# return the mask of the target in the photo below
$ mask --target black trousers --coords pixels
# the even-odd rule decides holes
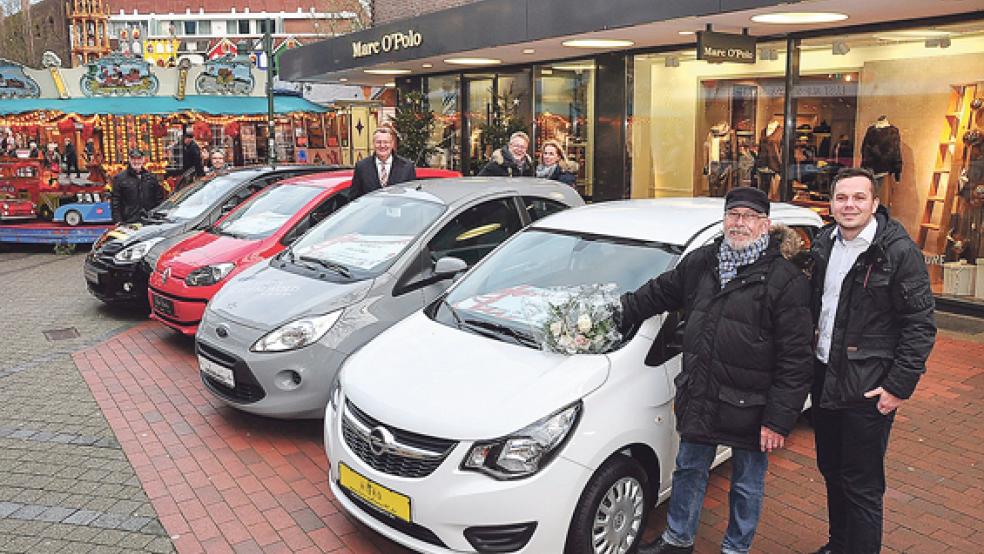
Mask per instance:
[[[863,404],[834,410],[820,408],[818,399],[814,401],[813,415],[818,467],[826,482],[830,548],[837,554],[874,554],[880,552],[883,528],[883,499],[886,487],[884,461],[895,412],[883,416],[877,409],[877,398]],[[822,376],[827,367],[817,362],[817,371],[822,391]]]
[[[68,158],[66,161],[66,175],[71,175],[73,168],[78,178],[80,176],[80,171],[78,166],[77,159],[72,158]]]

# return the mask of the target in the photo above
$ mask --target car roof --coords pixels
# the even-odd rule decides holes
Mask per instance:
[[[314,173],[288,178],[277,183],[278,186],[289,185],[304,185],[321,187],[326,188],[333,188],[340,184],[351,181],[353,176],[353,170],[348,169],[335,171]]]
[[[450,178],[412,181],[388,187],[373,194],[403,195],[408,194],[421,199],[444,204],[450,206],[470,201],[474,198],[499,194],[527,195],[551,198],[569,205],[577,206],[583,203],[576,191],[566,184],[546,179],[497,177],[458,177]]]
[[[724,198],[697,197],[693,198],[670,198],[629,200],[605,202],[560,212],[533,223],[533,227],[585,233],[678,245],[685,245],[696,235],[707,228],[721,223],[723,219]],[[783,203],[771,203],[770,217],[774,223],[810,224],[820,227],[823,220],[814,212],[806,208]]]

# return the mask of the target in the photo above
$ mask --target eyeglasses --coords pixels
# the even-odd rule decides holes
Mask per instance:
[[[725,218],[730,221],[736,222],[745,221],[752,222],[755,220],[765,219],[769,216],[752,212],[743,212],[727,211],[725,214]]]

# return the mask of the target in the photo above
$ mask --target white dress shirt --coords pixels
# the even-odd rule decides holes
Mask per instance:
[[[877,230],[877,219],[873,216],[867,226],[852,240],[842,240],[839,228],[834,231],[834,243],[826,271],[825,276],[820,315],[818,325],[818,340],[816,350],[816,357],[824,363],[828,363],[832,338],[841,291],[844,279],[856,262],[858,257],[870,247]]]
[[[379,178],[382,186],[387,186],[388,183],[392,175],[391,173],[394,156],[391,154],[385,161],[381,160],[377,157],[374,156],[376,160],[377,170],[377,175]],[[384,167],[387,178],[387,183],[382,183],[382,176],[384,173]]]

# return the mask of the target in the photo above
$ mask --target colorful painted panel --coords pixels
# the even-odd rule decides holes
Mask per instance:
[[[248,95],[252,92],[254,85],[254,79],[251,73],[250,64],[247,60],[228,55],[205,63],[203,72],[196,80],[195,86],[198,94]]]
[[[145,59],[116,55],[109,55],[89,64],[87,72],[80,81],[80,87],[86,96],[156,95],[159,87],[159,80],[150,72],[150,65]]]
[[[36,98],[40,96],[40,87],[34,80],[25,74],[23,67],[12,62],[0,58],[0,98]]]

